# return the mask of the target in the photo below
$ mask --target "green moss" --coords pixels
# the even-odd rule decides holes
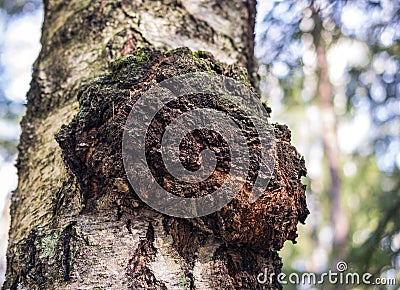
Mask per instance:
[[[172,49],[165,52],[164,55],[168,57],[174,54],[179,53],[186,53],[192,55],[193,55],[192,49],[191,51],[188,47],[180,47],[178,48]]]
[[[110,71],[109,78],[116,83],[126,87],[130,87],[134,84],[139,82],[153,62],[156,57],[160,55],[160,53],[156,51],[142,48],[135,51],[129,55],[120,57],[110,62]]]
[[[209,52],[203,51],[193,51],[186,47],[180,47],[182,48],[178,48],[170,50],[164,53],[165,57],[169,57],[175,54],[183,55],[187,55],[190,59],[192,61],[194,61],[195,67],[202,68],[200,69],[205,70],[211,73],[217,73],[221,72],[221,68],[224,64],[221,63],[215,60],[213,56]]]
[[[126,56],[122,56],[112,61],[111,60],[110,67],[112,72],[114,72],[124,67],[130,67],[134,69],[135,69],[141,66],[146,63],[150,60],[150,56],[145,50],[141,49],[140,49],[131,54]]]

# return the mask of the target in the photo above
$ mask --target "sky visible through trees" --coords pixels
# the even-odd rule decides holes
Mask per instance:
[[[306,225],[300,230],[299,244],[295,246],[287,244],[282,252],[285,271],[318,272],[333,269],[339,255],[334,250],[335,238],[339,231],[345,229],[345,242],[343,259],[359,271],[368,271],[399,278],[400,218],[399,170],[400,166],[400,92],[399,75],[400,1],[265,1],[259,3],[257,29],[256,54],[260,62],[261,88],[263,99],[268,101],[273,109],[272,120],[287,123],[292,130],[296,145],[305,157],[308,170],[308,202],[311,213]],[[329,160],[324,139],[330,144],[337,140],[337,153],[335,157],[339,165],[336,171],[340,185],[340,206],[344,212],[343,219],[334,219],[332,213],[337,210],[332,200],[332,160]],[[327,115],[326,109],[321,104],[321,70],[321,56],[326,59],[330,103],[330,118],[335,130],[327,131],[323,121]]]
[[[298,245],[286,244],[282,253],[285,272],[312,272],[319,273],[333,268],[339,256],[355,271],[361,272],[365,271],[386,277],[396,277],[400,283],[400,135],[400,18],[400,2],[388,0],[322,1],[259,1],[256,31],[256,55],[259,61],[261,82],[262,99],[272,106],[272,122],[286,123],[291,129],[295,145],[305,157],[309,175],[304,181],[308,186],[308,202],[311,213],[304,226],[300,226]],[[0,213],[4,212],[1,223],[0,272],[4,273],[8,199],[17,182],[16,171],[14,167],[20,130],[18,124],[24,109],[25,95],[28,89],[31,76],[31,66],[39,51],[40,26],[43,17],[41,1],[14,1],[0,0]],[[338,220],[334,214],[332,187],[338,182],[338,204],[343,213]],[[335,237],[340,229],[344,229],[345,250],[340,253],[335,248]],[[335,156],[338,166],[332,173],[332,158],[328,159],[330,144],[337,143]],[[328,92],[327,106],[322,106],[321,93]],[[326,87],[320,79],[327,75]],[[326,72],[322,67],[326,59]]]

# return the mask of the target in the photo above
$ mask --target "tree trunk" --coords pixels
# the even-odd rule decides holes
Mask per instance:
[[[341,195],[340,191],[341,187],[340,173],[340,156],[337,132],[337,124],[336,115],[334,110],[332,86],[329,79],[327,56],[326,55],[326,46],[322,37],[322,29],[323,31],[322,21],[319,15],[319,10],[314,1],[312,4],[313,18],[315,25],[313,32],[313,37],[317,58],[318,94],[318,103],[322,118],[322,131],[321,133],[329,171],[330,181],[329,194],[331,202],[330,205],[330,218],[334,232],[333,245],[333,266],[336,266],[337,262],[344,259],[347,253],[346,244],[349,228],[347,216],[341,203]]]
[[[255,1],[182,0],[160,1],[45,1],[45,18],[42,30],[42,50],[35,64],[28,99],[26,115],[23,119],[18,162],[19,185],[12,198],[11,213],[12,218],[7,256],[7,274],[3,289],[240,289],[281,288],[275,277],[281,271],[281,261],[277,253],[287,239],[295,241],[298,221],[303,222],[308,214],[305,202],[305,188],[299,179],[306,174],[303,159],[290,144],[290,132],[286,126],[274,125],[276,146],[273,178],[262,195],[254,204],[242,199],[243,192],[220,211],[206,216],[189,219],[168,216],[151,209],[140,200],[128,182],[123,165],[121,149],[123,128],[129,112],[139,95],[158,82],[190,72],[211,72],[240,80],[247,85],[257,83],[253,53],[253,36]],[[275,276],[263,286],[257,282],[257,276],[265,270]],[[186,48],[171,50],[183,46],[208,52],[193,52]],[[199,100],[210,101],[206,96],[196,96]],[[240,66],[247,68],[249,75]]]

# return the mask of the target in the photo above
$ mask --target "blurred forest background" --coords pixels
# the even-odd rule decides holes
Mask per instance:
[[[305,157],[309,176],[303,180],[308,185],[307,200],[311,213],[304,226],[299,226],[299,237],[296,246],[287,241],[282,252],[285,273],[304,272],[321,273],[330,269],[335,270],[337,261],[342,260],[348,264],[348,271],[361,273],[368,272],[381,277],[400,279],[400,50],[400,0],[369,0],[339,1],[317,0],[283,1],[259,0],[256,30],[256,53],[260,67],[262,99],[272,106],[272,121],[286,124],[291,128],[295,146]],[[20,127],[19,122],[24,111],[25,95],[28,89],[31,76],[31,66],[39,51],[40,28],[43,20],[42,2],[38,0],[0,0],[0,261],[0,286],[4,279],[6,246],[9,216],[8,212],[9,198],[17,183],[15,164]],[[310,289],[310,286],[298,285],[298,289]],[[296,289],[288,284],[284,289]],[[398,285],[384,288],[397,289]]]

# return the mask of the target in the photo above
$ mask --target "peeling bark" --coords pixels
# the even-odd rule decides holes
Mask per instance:
[[[127,1],[45,1],[45,19],[42,36],[42,50],[34,66],[33,78],[28,96],[27,112],[22,122],[22,133],[18,160],[19,186],[12,198],[10,240],[7,257],[8,265],[4,289],[261,289],[266,286],[257,283],[256,276],[266,268],[269,273],[279,274],[282,264],[277,252],[286,240],[295,241],[298,222],[304,222],[308,212],[305,201],[305,189],[300,180],[306,173],[303,159],[290,144],[290,132],[286,126],[275,125],[276,150],[274,177],[259,200],[249,205],[244,191],[219,212],[201,218],[183,219],[166,216],[151,209],[139,199],[128,183],[122,163],[121,150],[121,137],[126,117],[139,94],[164,79],[189,72],[210,72],[234,78],[248,85],[257,83],[253,53],[253,34],[255,1]],[[279,283],[275,280],[266,288],[281,289]],[[186,46],[191,49],[170,50],[179,46]],[[209,52],[192,52],[201,49]]]

